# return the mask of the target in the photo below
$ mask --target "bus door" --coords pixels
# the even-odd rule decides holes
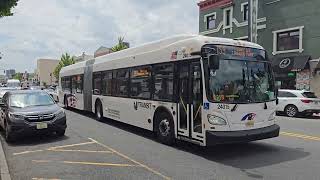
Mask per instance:
[[[178,87],[178,130],[178,135],[186,137],[193,139],[203,140],[202,119],[201,115],[202,113],[202,82],[201,65],[199,61],[195,62],[189,62],[185,61],[178,64],[179,69],[178,76],[179,80]]]

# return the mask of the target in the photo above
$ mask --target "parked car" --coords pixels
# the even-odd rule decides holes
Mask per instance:
[[[280,89],[278,95],[279,103],[277,107],[277,111],[280,112],[284,112],[285,114],[286,115],[290,117],[294,117],[298,115],[298,114],[302,114],[306,116],[310,116],[314,113],[320,113],[320,98],[317,97],[313,92],[301,90],[290,90]]]
[[[40,132],[55,132],[59,136],[64,136],[67,125],[66,124],[66,115],[63,109],[56,104],[49,94],[44,91],[38,90],[18,90],[16,91],[8,91],[3,97],[2,101],[0,105],[3,114],[1,118],[0,123],[5,132],[5,139],[8,141],[15,141],[18,137]]]

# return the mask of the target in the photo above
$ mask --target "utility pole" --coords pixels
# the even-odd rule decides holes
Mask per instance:
[[[258,43],[257,42],[257,36],[258,36],[257,32],[257,28],[258,10],[258,0],[248,0],[248,17],[249,15],[248,22],[248,38],[250,42]]]

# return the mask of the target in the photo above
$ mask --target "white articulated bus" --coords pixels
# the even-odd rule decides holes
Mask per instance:
[[[189,141],[204,146],[219,144],[251,141],[265,139],[279,136],[280,127],[275,123],[276,97],[273,75],[270,62],[264,49],[256,44],[243,41],[221,38],[208,37],[197,35],[182,35],[158,41],[107,55],[66,67],[61,70],[59,98],[66,106],[95,113],[98,121],[105,117],[152,131],[156,133],[160,141],[166,144],[171,144],[177,139]]]

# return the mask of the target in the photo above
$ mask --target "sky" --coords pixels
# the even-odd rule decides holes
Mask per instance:
[[[36,63],[37,59],[42,58],[59,59],[62,54],[67,52],[73,55],[81,55],[83,51],[87,54],[93,54],[95,50],[102,46],[110,47],[116,44],[119,36],[124,36],[126,41],[130,42],[130,46],[137,46],[144,43],[179,34],[198,34],[198,8],[197,4],[198,0],[20,0],[17,7],[14,10],[14,16],[8,17],[0,18],[0,51],[2,55],[0,62],[0,70],[13,68],[20,72],[28,71],[33,72],[36,67]]]

